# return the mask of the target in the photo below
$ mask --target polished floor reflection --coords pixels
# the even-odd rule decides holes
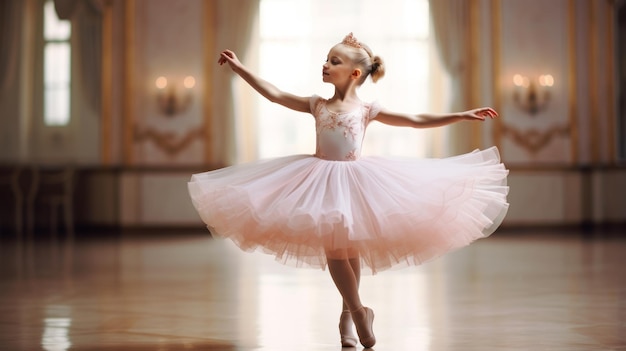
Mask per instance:
[[[291,350],[308,351],[341,350],[337,327],[340,311],[340,300],[327,272],[286,267],[261,254],[242,253],[229,242],[210,239],[203,231],[196,233],[127,234],[91,237],[89,233],[77,233],[76,240],[41,238],[34,240],[9,240],[5,232],[0,242],[0,350]],[[388,272],[362,278],[363,301],[376,311],[375,330],[378,341],[375,351],[458,350],[626,350],[626,233],[584,235],[576,232],[515,233],[502,232],[424,266]]]

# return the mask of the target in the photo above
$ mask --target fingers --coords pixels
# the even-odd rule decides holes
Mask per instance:
[[[484,108],[473,109],[475,110],[468,111],[471,118],[473,118],[477,119],[481,121],[485,121],[488,118],[493,119],[497,117],[498,117],[498,113],[493,109],[489,107],[482,107]]]
[[[490,108],[486,107],[488,108],[484,108],[478,109],[478,111],[476,113],[477,116],[481,117],[482,120],[486,119],[487,117],[493,119],[499,116],[498,115],[498,114],[494,109]]]
[[[220,56],[218,60],[218,64],[221,65],[235,59],[236,57],[234,53],[230,50],[225,50],[220,53]]]
[[[492,119],[496,117],[498,117],[498,113],[493,109],[492,108],[488,108],[487,111],[489,115]]]
[[[218,62],[220,65],[224,65],[223,64],[228,62],[229,58],[227,54],[225,52],[221,52],[223,53],[220,53],[220,58],[219,56]]]

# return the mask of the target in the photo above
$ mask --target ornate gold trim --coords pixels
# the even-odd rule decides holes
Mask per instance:
[[[555,135],[563,135],[568,131],[570,138],[572,164],[578,160],[578,139],[576,95],[577,91],[576,66],[576,51],[575,0],[569,0],[568,13],[568,48],[569,64],[568,68],[569,78],[569,126],[554,127],[542,133],[532,129],[523,133],[505,124],[503,116],[495,120],[493,131],[494,144],[501,149],[503,135],[510,135],[515,142],[531,152],[536,152],[547,145]],[[498,112],[502,109],[502,96],[499,88],[501,71],[501,1],[497,0],[491,0],[492,34],[492,49],[493,71],[492,81],[493,97],[493,106]],[[525,142],[522,137],[530,139]]]
[[[607,50],[606,54],[607,64],[607,94],[607,111],[609,138],[608,136],[610,163],[617,163],[617,153],[616,132],[617,130],[615,126],[616,122],[615,105],[615,76],[616,78],[614,67],[615,63],[614,44],[614,26],[615,16],[614,7],[612,4],[608,4],[606,23],[607,25]]]
[[[601,158],[600,147],[598,138],[599,134],[600,113],[598,97],[598,77],[597,79],[598,70],[597,66],[598,62],[598,27],[596,19],[596,10],[595,5],[598,3],[593,1],[587,1],[588,6],[589,34],[589,45],[590,49],[588,53],[589,89],[590,103],[590,126],[591,152],[591,163],[598,163]]]
[[[105,1],[103,9],[102,30],[102,58],[101,81],[101,138],[100,142],[101,146],[101,161],[104,165],[108,165],[112,163],[112,145],[111,143],[113,134],[112,127],[112,73],[113,27],[113,10],[111,1]]]
[[[152,141],[157,147],[170,156],[175,156],[190,145],[196,138],[203,139],[204,135],[205,126],[201,124],[201,126],[191,130],[183,136],[177,139],[176,133],[170,132],[161,132],[155,129],[149,127],[141,131],[139,127],[134,129],[134,141],[141,143],[147,141]]]
[[[501,71],[501,5],[500,0],[491,0],[492,38],[492,66],[493,64],[492,81],[493,105],[495,110],[500,112],[502,107],[501,92],[499,86]],[[493,134],[493,141],[496,146],[501,149],[501,144],[504,114],[499,117],[501,118],[496,118],[492,132]]]
[[[129,165],[133,163],[133,146],[134,124],[133,118],[134,116],[134,93],[133,89],[134,85],[135,41],[135,0],[126,0],[124,3],[124,27],[125,31],[124,36],[124,64],[123,68],[124,76],[123,95],[122,99],[123,109],[123,155],[123,163]]]
[[[568,13],[568,31],[569,35],[568,40],[569,72],[569,98],[568,96],[570,131],[570,142],[571,148],[570,148],[572,163],[576,164],[578,162],[579,154],[578,150],[579,146],[578,119],[577,93],[576,42],[576,25],[575,21],[576,15],[575,7],[576,5],[575,0],[569,0]]]
[[[556,135],[565,136],[571,133],[571,125],[555,126],[545,131],[540,131],[536,129],[532,129],[522,132],[503,123],[502,128],[503,135],[509,135],[513,141],[527,150],[532,153],[536,153],[542,149],[550,143]]]
[[[469,38],[468,42],[470,43],[470,62],[469,83],[468,85],[469,89],[468,93],[469,99],[469,107],[472,108],[478,107],[480,101],[481,83],[480,77],[481,73],[479,55],[479,51],[481,47],[480,34],[480,17],[479,4],[478,0],[470,0],[469,4],[470,14]],[[482,147],[482,124],[478,123],[471,124],[470,147],[474,149]]]
[[[213,107],[213,68],[215,65],[216,54],[215,33],[216,33],[215,26],[216,22],[215,18],[216,14],[216,8],[215,1],[203,1],[204,11],[203,29],[204,43],[204,85],[203,114],[204,132],[203,136],[204,144],[204,160],[207,164],[213,161],[213,125],[212,121]]]

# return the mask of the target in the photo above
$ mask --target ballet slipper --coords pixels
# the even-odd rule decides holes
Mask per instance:
[[[352,329],[352,319],[350,311],[346,310],[341,313],[339,327],[341,342],[342,347],[356,347],[358,340],[354,335]]]
[[[370,308],[366,307],[362,307],[354,311],[351,311],[352,318],[357,330],[357,335],[358,333],[360,343],[366,348],[370,348],[374,346],[376,342],[376,339],[373,332],[373,325],[374,313]],[[364,316],[360,317],[356,317],[355,314],[362,310],[364,311]]]

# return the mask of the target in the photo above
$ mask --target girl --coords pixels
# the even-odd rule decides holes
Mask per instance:
[[[331,48],[321,72],[323,81],[333,85],[336,91],[330,99],[296,96],[283,91],[249,71],[231,50],[222,51],[218,61],[220,65],[226,64],[253,88],[269,100],[294,110],[313,114],[317,137],[315,155],[297,155],[259,161],[194,175],[188,185],[193,204],[212,233],[232,239],[242,250],[250,251],[260,248],[284,263],[295,262],[297,266],[327,267],[344,303],[339,325],[341,344],[347,347],[357,346],[357,338],[353,333],[353,324],[363,347],[373,347],[376,341],[373,331],[374,312],[362,304],[358,290],[362,266],[373,273],[398,265],[416,265],[491,234],[500,224],[508,208],[506,178],[508,172],[500,162],[496,147],[445,159],[406,159],[359,156],[366,126],[372,121],[398,126],[421,128],[441,126],[465,120],[478,121],[496,117],[497,113],[488,107],[444,115],[424,114],[412,115],[388,111],[375,102],[362,102],[357,95],[357,89],[369,76],[375,82],[384,75],[383,61],[350,33],[342,42]]]

